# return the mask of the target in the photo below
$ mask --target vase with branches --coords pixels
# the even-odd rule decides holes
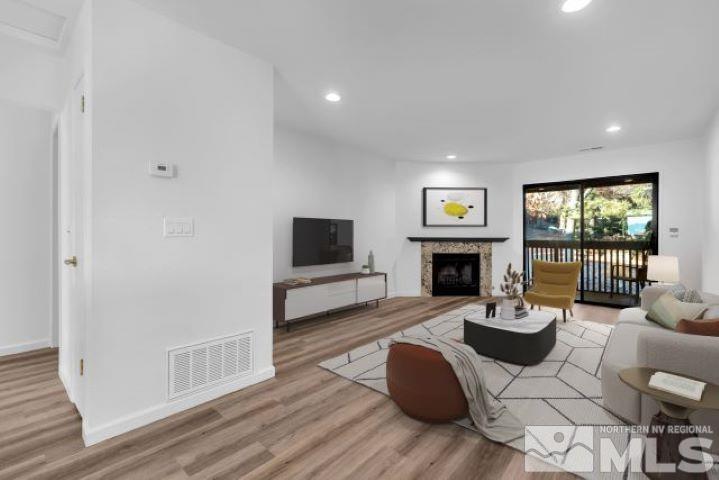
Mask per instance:
[[[520,286],[524,283],[523,278],[525,273],[514,270],[511,263],[509,263],[503,277],[503,281],[500,285],[501,292],[505,294],[507,298],[515,302],[516,307],[520,308],[524,307],[524,301],[521,295]]]

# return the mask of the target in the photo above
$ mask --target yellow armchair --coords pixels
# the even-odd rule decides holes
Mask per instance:
[[[540,309],[544,306],[562,309],[564,322],[566,322],[566,311],[569,310],[572,316],[578,281],[581,270],[581,262],[558,263],[533,260],[532,265],[533,276],[532,287],[524,295],[524,300],[533,306],[537,305]]]

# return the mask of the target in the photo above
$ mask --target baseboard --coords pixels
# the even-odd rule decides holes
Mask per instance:
[[[129,415],[108,423],[92,428],[87,425],[84,418],[82,427],[84,443],[87,447],[119,435],[152,423],[201,404],[274,377],[276,369],[272,366],[251,376],[238,379],[195,394],[152,407],[134,414]]]
[[[51,340],[47,339],[40,340],[26,343],[4,346],[0,346],[0,356],[11,355],[50,347],[50,341]]]

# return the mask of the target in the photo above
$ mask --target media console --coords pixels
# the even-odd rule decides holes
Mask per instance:
[[[355,273],[313,278],[312,283],[292,285],[281,282],[273,284],[273,315],[275,328],[284,326],[289,330],[291,324],[300,320],[323,313],[328,313],[332,310],[364,304],[374,301],[379,305],[379,300],[387,297],[387,274],[378,272],[373,274],[367,274]]]

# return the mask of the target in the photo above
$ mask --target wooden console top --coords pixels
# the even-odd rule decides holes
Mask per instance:
[[[324,284],[340,282],[349,280],[353,280],[361,278],[377,276],[386,276],[386,273],[380,272],[376,272],[368,274],[356,273],[352,273],[328,276],[311,278],[312,282],[310,283],[305,283],[294,285],[290,285],[283,282],[278,282],[273,284],[274,289],[289,290]]]

